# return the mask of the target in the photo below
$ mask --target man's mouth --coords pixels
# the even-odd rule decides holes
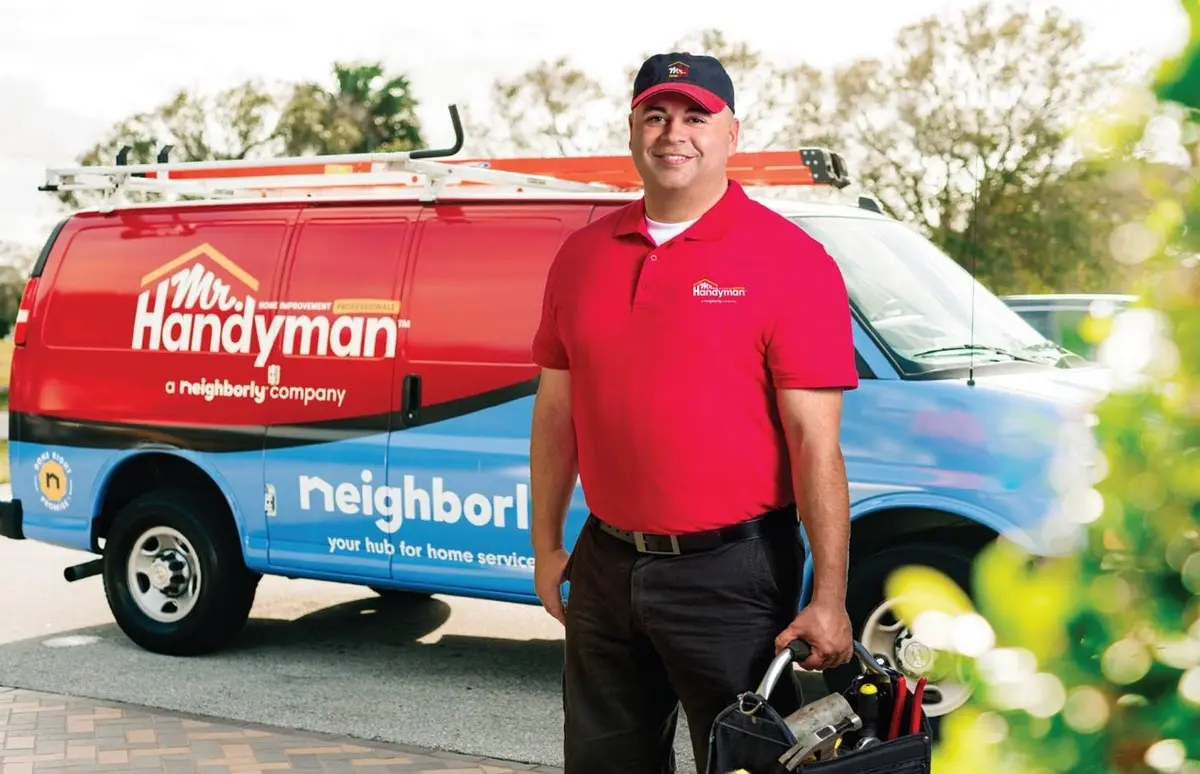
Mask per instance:
[[[689,161],[693,157],[680,154],[656,154],[656,157],[667,165],[676,166],[681,165]]]

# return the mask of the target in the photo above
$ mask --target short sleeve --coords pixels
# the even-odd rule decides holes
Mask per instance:
[[[532,362],[544,368],[564,370],[569,369],[569,361],[562,334],[561,322],[562,318],[559,303],[562,295],[560,265],[563,259],[563,252],[561,249],[551,264],[544,288],[540,319],[532,344],[531,350]]]
[[[856,389],[858,382],[850,309],[845,281],[837,264],[818,242],[802,236],[791,255],[783,256],[780,281],[776,284],[772,312],[768,317],[767,362],[776,389],[833,388]]]

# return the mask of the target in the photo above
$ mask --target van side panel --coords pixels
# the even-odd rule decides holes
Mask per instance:
[[[266,429],[265,492],[272,504],[267,516],[270,568],[353,578],[387,579],[390,556],[383,547],[387,535],[373,526],[380,516],[372,490],[387,484],[388,433],[396,426],[391,413],[398,407],[393,365],[403,350],[412,313],[400,300],[399,288],[420,206],[415,205],[315,207],[306,211],[299,222],[280,301],[281,314],[291,315],[279,329],[280,342],[265,364],[269,403],[287,403],[295,408],[296,421]]]
[[[387,481],[401,509],[386,525],[395,549],[391,566],[394,579],[403,584],[435,583],[439,586],[485,588],[499,595],[531,595],[532,561],[529,537],[528,451],[532,404],[540,369],[531,362],[530,348],[540,317],[547,270],[565,238],[588,221],[591,204],[478,203],[432,205],[422,217],[415,256],[405,285],[404,306],[413,318],[404,359],[397,361],[397,385],[407,377],[420,377],[421,404],[413,418],[391,435]],[[572,538],[586,512],[580,495],[573,508],[567,531]]]
[[[219,466],[207,470],[225,486],[236,512],[244,512],[246,500],[260,504],[263,425],[272,420],[255,401],[222,398],[264,381],[254,351],[262,321],[252,299],[273,295],[295,208],[266,206],[251,209],[223,208],[130,211],[111,215],[81,215],[64,232],[43,273],[18,373],[20,400],[14,406],[13,496],[22,500],[27,537],[82,549],[90,548],[90,527],[103,496],[105,479],[123,457],[136,449],[157,447],[189,450],[194,461],[199,453],[219,453]],[[244,526],[249,535],[263,537],[262,506]]]

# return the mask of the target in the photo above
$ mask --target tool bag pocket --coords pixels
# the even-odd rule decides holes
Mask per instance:
[[[858,751],[839,751],[836,758],[802,765],[798,770],[804,774],[931,774],[932,745],[930,731],[927,721],[922,723],[922,732],[915,734],[908,734]]]
[[[784,720],[763,698],[751,691],[739,695],[737,704],[730,706],[717,716],[710,733],[709,755],[705,771],[711,774],[722,774],[743,769],[755,774],[787,774],[778,759],[797,742]]]

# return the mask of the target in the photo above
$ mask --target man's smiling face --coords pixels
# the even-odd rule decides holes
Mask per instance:
[[[720,185],[725,179],[727,159],[737,150],[739,122],[727,107],[718,114],[709,113],[684,95],[664,93],[650,98],[636,107],[630,117],[630,148],[633,160],[647,188],[666,190]]]

